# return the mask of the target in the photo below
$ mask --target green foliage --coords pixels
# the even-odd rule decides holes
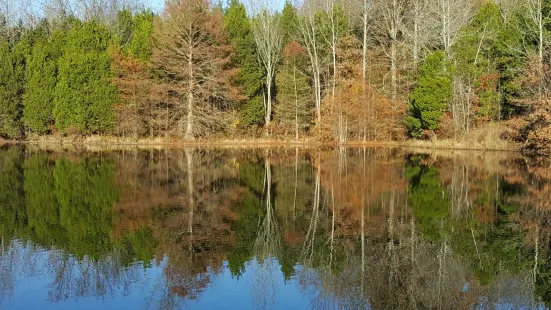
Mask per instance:
[[[108,52],[108,48],[111,38],[106,28],[93,21],[75,25],[68,33],[63,55],[59,61],[59,74],[55,94],[53,114],[55,118],[57,127],[62,131],[73,130],[84,134],[105,132],[113,128],[114,118],[113,104],[118,100],[115,86],[111,83],[110,58]]]
[[[251,21],[247,15],[245,7],[239,0],[231,0],[224,16],[224,26],[228,34],[235,51],[232,61],[239,69],[239,73],[236,79],[235,83],[243,87],[244,92],[248,99],[241,107],[240,120],[241,126],[258,125],[263,124],[265,112],[263,95],[262,90],[262,85],[265,75],[265,69],[260,65],[251,25]]]
[[[9,36],[0,39],[0,135],[14,139],[23,138],[23,132],[22,120],[23,110],[23,95],[25,88],[25,72],[26,64],[31,53],[33,43],[38,38],[42,36],[42,29],[39,28],[33,31],[26,31],[22,24],[17,27],[8,28]]]
[[[475,16],[472,22],[463,30],[463,35],[454,47],[454,56],[462,65],[457,67],[457,73],[464,74],[471,76],[479,76],[483,70],[493,64],[497,55],[497,48],[500,30],[504,25],[499,9],[498,5],[492,2],[488,2],[482,6]]]
[[[151,59],[152,53],[152,49],[151,38],[153,31],[153,26],[154,14],[149,11],[143,11],[140,13],[135,15],[133,23],[134,27],[133,35],[127,50],[130,54],[139,59],[143,61],[147,61]]]
[[[53,172],[53,177],[55,181],[55,193],[59,206],[59,215],[60,223],[68,233],[67,238],[68,243],[67,250],[79,257],[86,255],[96,258],[107,254],[112,248],[111,234],[112,228],[112,208],[118,197],[118,193],[114,184],[113,166],[108,162],[102,162],[98,159],[88,159],[84,158],[80,162],[74,163],[64,159],[57,160]]]
[[[20,121],[22,109],[20,99],[21,90],[22,86],[19,80],[18,72],[21,68],[17,68],[16,56],[7,40],[4,39],[0,39],[0,135],[9,138],[19,138],[21,135]]]
[[[19,236],[20,238],[27,237],[36,242],[44,246],[54,246],[65,249],[69,247],[68,234],[67,228],[62,226],[60,215],[58,202],[55,190],[56,185],[53,173],[55,168],[55,162],[51,161],[45,156],[38,154],[34,154],[26,158],[23,166],[25,180],[24,184],[27,219],[28,231],[33,233],[27,236]]]
[[[151,262],[155,255],[154,250],[159,242],[153,235],[153,230],[149,227],[145,226],[129,234],[125,235],[121,243],[122,257],[123,260],[122,265],[126,266],[130,265],[136,261],[141,261],[146,268],[151,267]]]
[[[315,22],[318,26],[316,37],[320,40],[318,44],[320,47],[320,51],[325,45],[328,49],[330,46],[334,30],[337,40],[349,32],[349,27],[350,25],[348,16],[342,6],[343,5],[335,4],[332,12],[334,23],[334,29],[331,20],[330,12],[324,10],[322,11],[318,11],[315,15]]]
[[[500,117],[499,113],[503,111],[507,114],[512,107],[514,99],[519,97],[519,86],[514,83],[525,61],[525,57],[522,53],[525,38],[519,26],[518,15],[512,14],[506,24],[498,5],[492,2],[487,2],[477,13],[470,24],[466,28],[454,48],[454,58],[457,63],[457,73],[465,80],[470,81],[474,84],[476,93],[475,112],[479,118],[494,120]]]
[[[27,216],[24,198],[25,195],[23,186],[24,182],[23,170],[21,166],[22,159],[20,150],[16,147],[12,147],[7,149],[0,149],[0,194],[0,225],[1,223],[0,236],[5,240],[11,240],[16,235],[28,235],[27,230],[23,228],[27,222]]]
[[[63,37],[63,31],[57,29],[50,38],[44,37],[37,40],[34,44],[26,68],[26,87],[23,102],[24,107],[23,118],[24,125],[33,132],[40,134],[47,133],[49,129],[49,125],[53,123],[53,114],[55,91],[57,83],[58,61],[61,55],[64,42]]]
[[[418,138],[423,137],[423,130],[429,130],[433,131],[438,129],[442,117],[453,94],[452,83],[452,78],[453,68],[442,51],[437,51],[427,57],[424,63],[420,69],[419,77],[415,88],[409,98],[409,110],[408,115],[405,119],[406,126],[411,136]]]
[[[113,240],[114,219],[113,206],[118,201],[118,192],[114,179],[114,167],[110,159],[90,158],[85,157],[78,161],[70,161],[63,158],[54,160],[46,153],[33,153],[23,157],[23,150],[12,147],[0,150],[0,191],[0,212],[1,236],[6,240],[17,238],[25,242],[30,241],[47,248],[53,247],[66,251],[80,259],[86,256],[94,260],[104,258],[115,251],[120,252],[123,265],[129,265],[138,259],[148,266],[153,257],[153,250],[157,243],[150,228],[143,227],[129,234],[123,235],[119,241]]]
[[[151,38],[153,31],[153,22],[155,15],[150,11],[145,10],[133,15],[129,10],[124,10],[118,13],[117,30],[117,38],[123,52],[133,57],[142,61],[150,61],[152,54],[152,46]]]
[[[447,192],[442,184],[440,180],[439,170],[435,167],[422,165],[415,161],[409,164],[406,171],[407,176],[411,178],[408,193],[408,198],[411,204],[415,218],[417,224],[421,233],[430,241],[442,241],[444,237],[448,234],[450,226],[449,219],[449,211],[450,203],[447,196]]]
[[[289,0],[287,0],[281,13],[280,21],[280,25],[283,36],[283,44],[286,45],[292,41],[297,39],[299,29],[298,28],[298,19],[297,10]]]
[[[295,125],[301,132],[311,126],[313,110],[312,103],[312,91],[310,86],[308,77],[298,65],[306,63],[304,57],[300,58],[294,56],[294,60],[285,61],[276,76],[276,81],[278,93],[278,105],[276,105],[274,119],[295,129]]]
[[[249,100],[241,106],[239,123],[241,126],[262,125],[264,122],[265,109],[264,106],[264,98],[260,95],[256,95],[249,98]]]
[[[124,9],[117,13],[116,29],[115,40],[120,44],[123,49],[127,47],[130,43],[132,39],[134,27],[133,14],[130,10]]]
[[[236,233],[236,244],[233,246],[228,255],[228,266],[233,276],[240,276],[245,270],[245,264],[253,258],[253,249],[257,234],[258,223],[261,218],[263,211],[261,200],[253,191],[247,191],[240,204],[235,206],[235,212],[239,215],[240,219],[239,221],[233,223],[231,227]]]

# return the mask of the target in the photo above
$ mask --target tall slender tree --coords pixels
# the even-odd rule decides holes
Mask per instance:
[[[257,48],[261,62],[265,69],[266,73],[265,86],[265,124],[268,129],[269,128],[272,116],[273,95],[274,81],[278,65],[281,59],[281,54],[283,46],[283,37],[280,25],[280,15],[273,11],[270,1],[260,0],[253,0],[251,4],[254,13],[253,20],[253,32]]]
[[[265,114],[262,81],[265,80],[265,70],[261,64],[252,31],[251,21],[247,14],[244,4],[238,0],[231,0],[224,16],[224,25],[230,39],[234,52],[232,59],[233,64],[240,69],[235,82],[242,87],[247,98],[240,108],[239,124],[244,126],[264,124],[265,118]]]
[[[305,72],[305,64],[307,57],[305,49],[298,43],[294,41],[284,47],[282,66],[276,76],[276,80],[278,87],[278,103],[275,109],[275,117],[279,122],[292,126],[295,132],[295,139],[298,140],[301,131],[308,128],[310,125],[312,113],[312,92],[308,82],[308,78]]]

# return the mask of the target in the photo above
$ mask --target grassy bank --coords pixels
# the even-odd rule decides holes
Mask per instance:
[[[223,138],[188,140],[172,137],[140,138],[121,137],[105,135],[79,136],[55,136],[51,135],[45,136],[33,136],[24,141],[12,141],[0,140],[0,143],[21,143],[35,145],[71,147],[84,146],[88,148],[110,148],[129,147],[150,148],[155,147],[164,148],[192,146],[211,147],[334,147],[342,146],[353,147],[401,147],[427,149],[476,150],[519,151],[522,145],[502,139],[503,127],[490,126],[485,128],[474,130],[468,135],[447,139],[391,141],[350,141],[340,144],[332,142],[321,142],[312,137],[307,137],[296,140],[292,138],[272,138],[268,137],[258,138]]]

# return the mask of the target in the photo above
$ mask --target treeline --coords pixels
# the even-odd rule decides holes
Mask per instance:
[[[91,3],[82,11],[68,9],[70,2],[52,2],[45,11],[17,23],[6,11],[0,21],[0,135],[12,139],[47,134],[108,134],[126,137],[157,137],[208,138],[221,135],[230,137],[268,134],[274,137],[307,137],[342,142],[353,140],[394,140],[408,138],[450,138],[464,135],[491,122],[501,122],[509,125],[508,137],[541,148],[546,146],[550,121],[546,100],[549,96],[549,28],[551,1],[545,0],[391,0],[306,0],[298,4],[287,1],[281,11],[267,1],[215,3],[207,0],[168,1],[164,12],[159,14],[117,1],[86,0]]]

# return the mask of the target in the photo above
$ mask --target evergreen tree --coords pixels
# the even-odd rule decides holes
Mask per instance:
[[[28,43],[27,39],[20,39],[13,48],[7,39],[0,39],[0,135],[9,138],[16,139],[22,137],[22,132],[21,119],[23,110],[22,105],[22,97],[24,89],[24,84],[25,56],[28,50]]]
[[[278,87],[278,103],[275,110],[275,119],[284,124],[288,125],[294,129],[296,139],[299,139],[299,132],[309,127],[311,122],[312,110],[310,105],[312,101],[312,91],[304,68],[307,63],[307,56],[304,48],[296,42],[290,42],[284,49],[284,58],[282,66],[276,76],[276,83]]]
[[[60,57],[64,41],[64,31],[58,30],[49,38],[45,37],[36,41],[32,49],[32,52],[26,67],[26,87],[23,99],[24,110],[23,115],[24,125],[33,132],[40,134],[47,133],[49,124],[53,123],[53,113],[55,90],[57,82],[57,63]]]
[[[130,43],[132,38],[134,27],[133,14],[130,10],[124,9],[117,14],[116,28],[115,33],[115,38],[124,50]]]
[[[117,30],[117,40],[121,47],[122,51],[135,58],[143,61],[147,61],[151,59],[152,49],[151,42],[151,38],[153,31],[153,24],[154,14],[150,11],[144,10],[140,13],[133,15],[129,10],[124,10],[118,13]]]
[[[19,135],[17,123],[18,115],[19,115],[17,103],[17,81],[13,61],[13,54],[7,40],[1,40],[0,43],[0,134],[6,137],[13,138]]]
[[[105,132],[113,127],[114,117],[113,105],[117,99],[116,87],[111,83],[110,58],[108,52],[108,47],[111,39],[108,30],[104,27],[93,21],[80,24],[76,24],[68,33],[64,53],[59,62],[59,70],[58,81],[55,92],[54,107],[53,113],[57,127],[64,132],[70,129],[85,134],[92,133]]]
[[[416,224],[424,237],[433,242],[442,240],[449,233],[451,226],[449,214],[450,203],[446,191],[439,178],[439,172],[438,168],[421,164],[420,158],[412,158],[406,168],[406,175],[410,180],[408,192],[408,200],[411,204]]]
[[[231,0],[224,17],[224,25],[235,51],[233,59],[234,64],[240,68],[236,82],[245,89],[245,94],[249,100],[241,107],[240,124],[246,126],[256,124],[258,125],[263,124],[265,112],[262,88],[262,83],[265,79],[265,71],[260,64],[251,27],[251,22],[247,15],[245,7],[239,0]]]
[[[153,31],[153,26],[154,14],[149,11],[143,11],[140,13],[135,15],[133,19],[133,30],[132,37],[130,43],[127,48],[127,52],[134,57],[143,61],[147,61],[151,59],[152,51],[151,38]]]
[[[55,193],[59,207],[57,211],[61,225],[67,235],[63,236],[67,241],[66,249],[76,256],[80,258],[86,255],[94,259],[107,255],[113,247],[111,235],[113,227],[113,213],[112,208],[118,199],[118,191],[114,183],[113,164],[108,160],[102,160],[95,158],[84,158],[77,162],[73,162],[63,159],[56,161],[53,176],[55,183]]]
[[[411,136],[417,138],[422,137],[424,129],[433,131],[438,129],[441,119],[453,94],[452,83],[452,67],[442,51],[437,51],[427,57],[421,68],[417,84],[409,99],[409,114],[405,119],[406,126]]]
[[[298,19],[297,10],[289,0],[287,0],[282,11],[280,20],[280,24],[281,30],[283,34],[283,40],[284,46],[297,38],[298,32]]]
[[[453,51],[456,62],[457,74],[464,80],[474,85],[476,95],[474,112],[478,118],[490,120],[498,119],[502,110],[501,104],[507,111],[519,91],[515,89],[514,80],[524,62],[524,58],[521,54],[524,38],[518,27],[515,14],[506,23],[501,13],[498,5],[490,1],[481,7],[455,46]]]

